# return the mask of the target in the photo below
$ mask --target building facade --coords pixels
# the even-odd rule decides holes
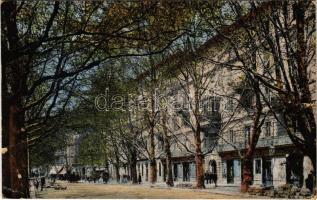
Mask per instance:
[[[253,126],[254,109],[255,99],[250,88],[244,87],[245,75],[240,70],[202,61],[198,63],[202,82],[207,84],[202,86],[209,89],[201,96],[201,115],[199,119],[201,127],[202,148],[204,160],[204,171],[209,171],[217,174],[218,184],[240,186],[242,178],[242,156],[248,148]],[[287,133],[285,124],[282,117],[283,111],[280,110],[277,95],[262,84],[259,89],[264,96],[261,100],[264,106],[263,112],[267,114],[259,119],[263,122],[260,135],[252,161],[252,185],[275,186],[290,183],[300,187],[306,186],[305,181],[313,169],[311,160],[296,149]],[[192,112],[186,111],[180,114],[178,110],[170,109],[168,125],[171,131],[170,135],[171,143],[173,180],[179,182],[196,182],[196,170],[194,150],[195,142],[191,125],[195,125]],[[167,81],[166,91],[163,92],[165,96],[180,100],[181,103],[194,99],[195,87],[195,80],[187,79],[185,84],[188,89],[188,93],[184,94],[183,87],[184,83],[178,83],[176,77],[171,81]],[[204,52],[205,57],[216,58],[222,63],[229,63],[234,64],[236,60],[228,50],[222,50],[223,43],[216,39],[216,44],[212,44],[213,38],[203,45],[204,49],[198,48],[198,53]],[[157,128],[156,147],[157,182],[164,182],[166,178],[166,166],[162,140],[160,136],[161,128]],[[149,159],[140,156],[137,163],[137,173],[141,176],[142,182],[149,182]],[[272,69],[272,55],[255,55],[254,59],[265,67],[257,69],[259,73],[265,74],[264,70]],[[179,68],[186,68],[192,61],[185,63]],[[276,77],[274,70],[268,70],[271,76]],[[315,87],[312,83],[312,94],[315,98]],[[126,170],[119,173],[130,173]],[[268,109],[267,103],[273,107]],[[312,77],[313,83],[315,83],[315,77]],[[315,60],[312,65],[314,71]],[[185,121],[194,121],[191,124]],[[269,112],[274,109],[275,113]]]

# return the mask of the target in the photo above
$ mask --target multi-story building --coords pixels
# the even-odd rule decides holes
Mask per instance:
[[[201,136],[203,141],[202,148],[203,152],[207,152],[204,156],[204,170],[217,174],[218,180],[218,184],[240,186],[242,178],[242,171],[241,154],[247,150],[253,123],[252,113],[248,113],[241,107],[236,110],[235,116],[231,116],[237,103],[232,100],[233,96],[238,99],[241,99],[241,95],[232,93],[228,87],[228,80],[223,80],[221,84],[224,86],[212,95],[205,97],[204,101],[211,105],[211,110],[205,112],[205,116],[200,120],[202,127],[202,131]],[[299,186],[305,185],[304,181],[312,169],[312,164],[309,158],[298,152],[287,134],[281,117],[276,118],[270,113],[264,120],[261,130],[261,134],[257,143],[253,159],[252,169],[253,183],[257,185],[276,186],[290,182]],[[195,169],[194,140],[192,131],[189,125],[183,122],[184,115],[180,117],[173,113],[169,124],[174,131],[171,135],[172,168],[174,181],[181,182],[195,182],[196,174]],[[165,180],[166,176],[165,155],[163,151],[163,141],[161,137],[157,135],[156,139],[157,171],[157,181],[161,182]],[[149,181],[149,161],[145,158],[138,160],[137,171],[141,176],[143,182]],[[247,106],[252,106],[252,97],[249,101]],[[268,96],[273,103],[274,98],[269,97],[271,94],[267,92]],[[225,125],[221,131],[219,130],[220,124]],[[228,77],[232,77],[232,73],[227,71]],[[234,78],[233,82],[238,81]],[[262,88],[264,92],[266,88]]]
[[[200,65],[204,68],[202,77],[207,76],[211,79],[204,87],[208,88],[201,99],[201,109],[202,115],[199,120],[201,127],[202,149],[204,156],[204,170],[216,173],[218,178],[218,184],[231,185],[240,185],[242,178],[242,167],[241,157],[248,147],[253,127],[254,106],[255,100],[251,89],[244,85],[245,76],[242,71],[236,70],[229,67],[221,67],[216,64],[201,62]],[[305,186],[305,180],[313,168],[310,159],[298,151],[293,144],[286,131],[281,112],[278,107],[278,102],[275,93],[261,84],[260,89],[265,98],[260,99],[264,105],[267,100],[276,112],[275,116],[270,112],[268,107],[264,106],[263,112],[267,114],[260,117],[263,123],[252,161],[252,182],[257,185],[276,186],[287,183],[291,183],[300,186]],[[191,125],[185,122],[195,117],[192,113],[185,110],[181,114],[177,111],[169,110],[170,117],[169,121],[171,142],[173,176],[175,181],[182,182],[194,182],[196,174],[194,154],[195,146]],[[204,54],[204,57],[215,57],[222,62],[232,63],[236,62],[229,52],[225,53],[221,50],[222,42],[217,38],[212,38],[199,48],[197,52]],[[189,97],[184,98],[182,83],[172,80],[167,87],[166,96],[173,96],[183,102],[193,97],[195,88],[193,81],[189,78],[186,82]],[[156,137],[157,182],[164,181],[166,177],[165,156],[163,149],[163,141],[159,133]],[[139,158],[137,166],[137,172],[145,182],[149,180],[149,161],[145,158]],[[263,64],[268,70],[270,67],[270,56],[262,55],[267,64]],[[189,62],[183,62],[181,68],[194,61],[189,59]],[[212,49],[216,49],[216,55],[211,53]],[[212,76],[207,75],[212,70]],[[157,127],[157,133],[162,131]],[[270,75],[275,76],[274,70]],[[258,55],[254,59],[260,59]],[[173,59],[178,58],[173,55]],[[179,55],[179,59],[184,58]]]

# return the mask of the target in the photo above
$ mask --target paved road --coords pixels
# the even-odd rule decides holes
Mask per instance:
[[[112,198],[116,199],[121,198],[146,198],[155,199],[159,198],[188,199],[220,199],[224,198],[229,199],[246,198],[246,196],[234,194],[233,195],[223,194],[214,193],[209,189],[205,191],[197,191],[189,189],[182,189],[160,188],[152,188],[148,186],[144,185],[133,185],[129,184],[125,185],[111,184],[103,184],[81,183],[70,183],[62,182],[60,185],[67,186],[67,190],[55,190],[49,188],[42,192],[37,192],[36,197],[39,198],[97,198]]]

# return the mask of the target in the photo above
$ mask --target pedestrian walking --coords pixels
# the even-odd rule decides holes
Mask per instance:
[[[214,183],[214,173],[210,173],[210,185],[213,181]]]
[[[35,187],[36,191],[38,191],[39,185],[39,181],[36,179],[34,179],[33,183]]]
[[[108,173],[107,172],[103,172],[102,175],[103,183],[107,183],[108,181]]]
[[[141,184],[141,175],[139,173],[138,178],[138,184]]]
[[[208,183],[208,175],[206,170],[204,174],[204,179],[206,182],[207,185]]]
[[[212,175],[211,177],[211,173],[212,172],[208,171],[207,170],[206,175],[207,184],[211,184],[211,179]]]
[[[213,173],[213,180],[215,184],[215,187],[217,187],[217,174],[215,173]]]
[[[45,184],[45,177],[43,177],[45,176],[41,177],[41,190],[42,192]]]

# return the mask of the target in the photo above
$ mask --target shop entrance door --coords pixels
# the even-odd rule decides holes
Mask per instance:
[[[263,167],[262,174],[262,182],[265,186],[269,186],[273,185],[273,177],[272,172],[271,159],[263,159],[262,169]]]
[[[227,182],[228,184],[233,183],[234,183],[234,171],[233,160],[228,160],[227,163]]]
[[[176,181],[178,176],[178,167],[176,163],[175,162],[173,167],[174,177],[174,181]]]
[[[189,181],[190,176],[189,163],[185,162],[184,164],[183,162],[183,181]]]

